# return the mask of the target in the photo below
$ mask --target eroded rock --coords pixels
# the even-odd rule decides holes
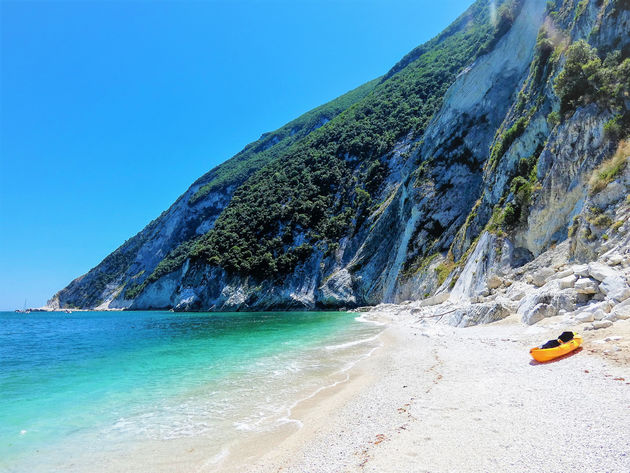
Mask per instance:
[[[581,294],[596,294],[598,291],[598,283],[589,278],[580,278],[575,282],[574,287],[577,292]]]

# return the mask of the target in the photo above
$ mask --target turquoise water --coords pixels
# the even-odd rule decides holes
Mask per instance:
[[[291,407],[323,386],[338,381],[338,375],[375,347],[379,326],[357,321],[356,315],[336,312],[224,313],[113,312],[76,312],[71,314],[37,313],[28,314],[0,313],[0,471],[51,471],[51,467],[81,471],[81,458],[89,457],[92,450],[102,452],[111,447],[147,441],[166,441],[198,436],[210,441],[218,454],[242,432],[274,430],[279,425],[298,422],[290,417]]]

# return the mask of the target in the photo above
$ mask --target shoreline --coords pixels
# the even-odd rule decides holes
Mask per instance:
[[[616,325],[616,331],[625,336],[612,342],[621,349],[607,354],[597,349],[608,336],[607,332],[587,333],[583,350],[556,362],[539,364],[530,359],[529,349],[559,330],[553,320],[539,326],[525,327],[513,316],[493,324],[466,328],[457,328],[432,322],[419,322],[411,319],[390,321],[380,336],[384,343],[373,356],[360,362],[351,370],[350,380],[295,410],[294,415],[304,424],[300,431],[250,447],[258,451],[258,459],[239,466],[241,470],[255,473],[308,472],[491,471],[566,471],[567,458],[577,471],[622,471],[628,460],[626,448],[630,440],[630,414],[626,406],[630,388],[630,366],[624,361],[630,349],[624,342],[630,340],[630,320]],[[221,468],[198,471],[238,471],[236,465],[225,464]]]
[[[630,397],[630,319],[617,321],[611,328],[581,332],[585,340],[582,350],[555,362],[539,364],[530,359],[529,348],[556,336],[567,327],[562,317],[547,318],[532,326],[523,325],[516,314],[494,323],[463,328],[450,326],[433,318],[424,318],[406,309],[354,314],[359,320],[385,324],[368,349],[357,351],[357,358],[329,376],[320,387],[288,407],[285,424],[266,432],[247,432],[225,444],[212,444],[204,437],[190,437],[125,444],[121,442],[91,458],[94,472],[144,472],[149,463],[152,471],[167,473],[249,472],[254,473],[413,472],[566,471],[567,457],[576,471],[603,472],[623,471],[628,459],[630,412],[627,401]]]

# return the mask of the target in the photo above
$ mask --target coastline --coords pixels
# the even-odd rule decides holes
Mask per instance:
[[[384,344],[367,360],[360,361],[351,371],[349,381],[324,392],[295,409],[293,415],[304,424],[300,430],[282,438],[272,437],[261,444],[249,446],[259,458],[246,464],[227,464],[197,471],[300,472],[342,472],[459,471],[474,472],[497,471],[566,471],[568,462],[577,471],[622,471],[627,468],[630,418],[627,401],[630,390],[630,367],[627,362],[630,336],[630,320],[618,322],[614,329],[621,337],[603,331],[585,334],[585,347],[573,355],[548,364],[538,364],[529,357],[528,349],[553,336],[558,330],[558,323],[551,320],[537,326],[526,327],[513,316],[493,324],[463,328],[410,319],[388,320],[388,326],[381,335]],[[605,346],[618,348],[605,351]]]

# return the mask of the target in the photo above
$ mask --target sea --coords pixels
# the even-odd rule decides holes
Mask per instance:
[[[269,434],[280,429],[299,430],[302,426],[300,420],[292,416],[295,407],[326,388],[347,381],[351,367],[378,349],[383,325],[365,320],[356,313],[332,312],[180,313],[150,311],[142,312],[77,312],[70,313],[29,313],[0,312],[0,472],[96,471],[94,459],[122,466],[126,457],[172,445],[202,445],[205,465],[219,464],[238,447],[240,439]],[[152,465],[153,455],[141,459],[144,471],[160,471],[160,465]]]

